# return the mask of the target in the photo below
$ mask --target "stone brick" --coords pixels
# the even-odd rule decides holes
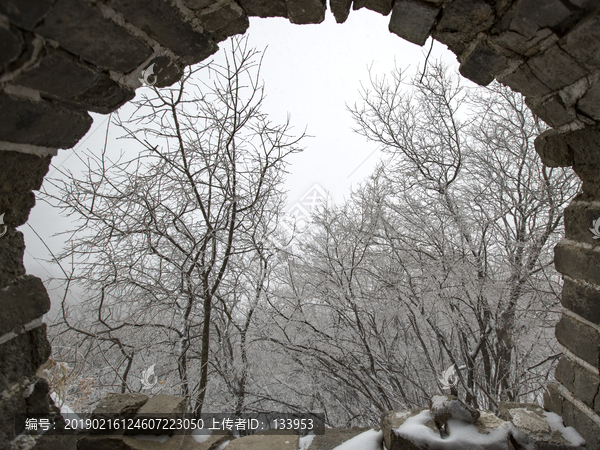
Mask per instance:
[[[108,393],[98,403],[95,408],[93,414],[94,417],[101,417],[105,415],[115,415],[121,417],[133,417],[138,410],[148,402],[149,398],[147,395],[138,393],[128,393],[124,394],[114,393]]]
[[[354,0],[353,5],[353,9],[356,10],[364,8],[374,11],[386,16],[392,11],[393,0]]]
[[[51,12],[34,30],[42,35],[56,40],[63,48],[102,68],[122,73],[128,72],[136,68],[151,55],[152,51],[145,43],[133,36],[124,28],[103,16],[100,10],[86,2],[74,0],[57,0]],[[148,7],[149,3],[145,3],[146,7],[136,13],[144,16],[142,12]]]
[[[485,86],[492,82],[497,74],[507,68],[507,58],[493,50],[484,40],[480,40],[467,55],[463,55],[463,59],[461,64],[459,70],[462,75],[480,85]]]
[[[549,167],[568,167],[573,165],[574,161],[573,151],[568,145],[565,135],[557,133],[555,130],[551,129],[544,132],[537,137],[534,142],[536,151],[545,165]]]
[[[595,120],[600,121],[600,81],[595,83],[577,103],[577,109],[582,113]]]
[[[0,193],[0,213],[4,213],[4,224],[15,228],[25,223],[28,219],[30,211],[35,204],[35,196],[33,192],[21,192],[17,193]]]
[[[532,105],[529,99],[526,100],[527,105],[531,108],[534,113],[550,126],[555,127],[560,127],[560,126],[571,122],[577,118],[574,110],[565,106],[559,95],[554,95],[536,105]]]
[[[0,69],[2,69],[12,62],[16,60],[23,51],[24,47],[24,40],[19,30],[14,27],[9,27],[8,24],[4,24],[2,20],[0,20]]]
[[[582,323],[569,316],[564,315],[557,324],[555,330],[555,334],[558,341],[576,355],[594,367],[599,367],[600,336],[597,331],[589,326]]]
[[[567,280],[565,279],[561,296],[561,301],[562,305],[590,322],[600,325],[600,291],[590,287]]]
[[[565,236],[568,239],[593,245],[600,245],[600,239],[594,239],[594,234],[591,230],[593,227],[593,222],[600,217],[600,207],[580,202],[574,201],[564,210]]]
[[[534,35],[538,29],[553,27],[565,20],[570,16],[571,12],[569,8],[565,6],[561,0],[520,0],[517,4],[514,18],[510,25],[511,29],[516,31],[524,36],[530,37]]]
[[[304,24],[321,23],[325,17],[326,5],[325,0],[286,0],[288,17],[291,23],[298,24]]]
[[[214,7],[207,8],[198,13],[198,17],[203,27],[212,34],[214,39],[219,42],[230,36],[237,34],[244,34],[249,25],[247,14],[237,3],[231,1],[224,4],[218,4]]]
[[[21,192],[39,189],[48,170],[51,160],[51,156],[43,157],[35,155],[9,151],[0,151],[0,193],[4,193]]]
[[[565,140],[570,149],[573,154],[574,162],[574,166],[589,164],[591,165],[600,164],[600,128],[587,126],[586,128],[567,133],[561,135]]]
[[[353,428],[326,428],[324,434],[315,436],[310,446],[310,450],[332,450],[339,446],[343,443],[368,430],[367,428],[351,427]]]
[[[565,35],[559,42],[560,47],[579,62],[583,66],[592,71],[597,70],[600,66],[600,15],[596,14],[591,16],[588,20],[583,21]]]
[[[594,404],[600,383],[600,378],[578,364],[572,361],[563,355],[559,361],[555,371],[555,378],[576,397],[582,401],[591,408],[594,408]],[[598,406],[600,409],[600,401]]]
[[[555,265],[557,270],[561,273],[575,279],[587,281],[593,284],[600,285],[600,273],[597,269],[600,265],[600,252],[596,251],[559,243],[555,248]]]
[[[526,96],[538,97],[542,97],[550,93],[552,91],[538,79],[533,73],[527,64],[522,64],[516,71],[503,77],[500,81],[504,84],[508,86],[513,90],[521,93]]]
[[[565,425],[574,427],[586,441],[586,449],[593,449],[600,448],[600,425],[593,421],[583,412],[568,399],[561,395],[556,384],[552,383],[547,385],[547,390],[544,395],[544,405],[546,409],[561,416]]]
[[[9,142],[35,145],[44,147],[59,148],[72,148],[89,129],[92,123],[91,117],[85,112],[71,110],[51,102],[41,101],[36,102],[0,93],[0,140]]]
[[[422,3],[414,0],[397,0],[394,5],[389,25],[389,30],[402,38],[418,45],[424,45],[429,36],[433,25],[439,12],[439,8],[434,5]]]
[[[135,97],[135,92],[117,83],[106,76],[102,76],[88,89],[80,94],[64,100],[75,105],[79,108],[103,114],[107,114],[114,111],[127,102]]]
[[[23,265],[23,255],[25,247],[22,233],[11,228],[9,228],[6,234],[0,238],[0,289],[13,282],[19,277],[25,274],[25,269]]]
[[[349,15],[351,6],[352,4],[352,0],[330,0],[330,7],[333,14],[335,18],[337,23],[344,23],[347,19]]]
[[[514,31],[509,30],[502,32],[498,35],[493,35],[489,37],[493,42],[515,53],[526,56],[531,56],[537,54],[540,50],[540,46],[548,40],[551,39],[559,40],[550,29],[545,28],[539,30],[531,37],[524,36]]]
[[[55,0],[31,0],[27,1],[19,0],[3,0],[0,4],[0,13],[8,17],[12,23],[27,30],[32,30],[50,11]]]
[[[50,301],[45,288],[41,280],[35,276],[28,275],[0,290],[0,311],[2,311],[2,316],[0,316],[0,335],[13,331],[18,332],[26,324],[31,321],[44,315],[50,308]]]
[[[436,39],[445,44],[456,54],[460,56],[466,47],[466,43],[472,41],[478,33],[489,28],[493,24],[494,18],[494,12],[492,7],[486,2],[482,0],[456,0],[444,5],[441,18],[436,26],[433,35]]]
[[[249,16],[256,16],[265,18],[270,17],[288,17],[286,0],[239,0],[238,2],[244,9]]]
[[[149,36],[182,58],[184,64],[192,64],[202,60],[216,52],[218,48],[209,35],[195,30],[182,16],[179,10],[175,8],[171,2],[167,1],[125,0],[109,0],[107,4],[123,15],[125,19],[143,31]]]
[[[8,388],[11,384],[16,382],[23,377],[32,378],[35,374],[40,365],[44,363],[49,357],[51,352],[50,345],[46,337],[46,324],[42,325],[27,332],[22,333],[10,340],[0,345],[0,360],[4,364],[0,373],[0,391]]]
[[[0,398],[0,445],[2,442],[2,437],[9,441],[14,439],[16,435],[15,430],[15,414],[22,414],[27,412],[27,406],[25,397],[25,393],[30,385],[32,380],[26,379],[22,379],[17,383],[13,384],[9,389],[5,390]],[[0,447],[4,449],[5,447]]]
[[[557,45],[554,45],[539,55],[529,59],[528,64],[534,75],[550,88],[557,90],[571,84],[580,79],[587,74],[587,71],[583,68],[570,56]]]

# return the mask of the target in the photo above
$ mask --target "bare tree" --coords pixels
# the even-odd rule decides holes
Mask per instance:
[[[286,156],[299,150],[300,137],[292,136],[289,122],[282,125],[273,124],[262,110],[264,93],[260,78],[261,53],[247,47],[246,39],[232,39],[223,64],[213,62],[186,71],[181,81],[172,88],[146,90],[131,117],[115,119],[116,124],[126,132],[125,138],[140,149],[132,159],[123,154],[113,161],[104,150],[100,155],[87,154],[84,162],[88,171],[81,176],[63,172],[63,179],[53,181],[54,190],[47,195],[66,211],[81,220],[62,256],[76,261],[73,282],[84,284],[90,295],[83,302],[85,314],[73,323],[65,310],[64,323],[69,329],[98,344],[120,380],[123,391],[133,389],[129,377],[132,367],[158,355],[163,358],[161,378],[177,378],[173,383],[199,415],[207,401],[214,329],[221,340],[223,329],[215,326],[213,314],[217,308],[227,316],[243,301],[226,293],[239,287],[235,268],[250,260],[262,265],[258,243],[263,241],[275,226],[283,201],[279,186],[285,172]],[[242,375],[239,401],[240,409],[244,399]],[[251,320],[251,310],[238,307],[246,312],[245,321]],[[124,364],[111,351],[119,348]]]

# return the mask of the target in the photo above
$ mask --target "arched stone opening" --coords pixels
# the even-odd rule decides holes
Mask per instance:
[[[286,17],[294,24],[321,23],[327,7],[325,0],[184,0],[147,2],[140,0],[77,1],[73,0],[13,0],[0,3],[0,150],[1,172],[0,212],[8,229],[0,241],[0,311],[0,359],[2,363],[0,390],[4,392],[1,417],[7,442],[11,440],[10,427],[14,412],[43,410],[46,396],[43,384],[35,384],[35,371],[48,358],[49,348],[41,318],[50,305],[41,281],[26,275],[22,262],[24,247],[22,235],[14,229],[26,222],[35,197],[31,191],[39,188],[56,149],[73,147],[92,125],[87,110],[107,114],[132,98],[142,70],[154,63],[160,87],[177,81],[183,66],[199,62],[216,51],[218,42],[248,29],[248,16]],[[550,386],[546,399],[547,408],[562,415],[566,423],[578,429],[588,441],[588,448],[600,447],[600,313],[600,252],[590,225],[600,214],[600,9],[594,0],[330,0],[329,6],[339,23],[345,21],[352,9],[365,7],[390,17],[389,31],[421,46],[430,35],[457,54],[462,75],[483,86],[496,79],[525,95],[531,109],[554,129],[537,138],[536,149],[548,166],[572,166],[583,182],[583,192],[565,212],[566,239],[555,248],[555,265],[565,278],[562,300],[565,310],[555,332],[565,351],[556,373],[559,384]]]

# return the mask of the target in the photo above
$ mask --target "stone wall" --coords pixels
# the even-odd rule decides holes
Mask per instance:
[[[22,259],[24,249],[23,236],[14,229],[25,222],[35,201],[32,190],[38,189],[57,148],[71,148],[88,130],[92,121],[87,111],[110,113],[133,97],[143,70],[153,64],[157,86],[166,86],[178,80],[184,66],[203,60],[217,50],[217,43],[232,35],[247,31],[248,16],[285,17],[293,24],[321,23],[328,5],[322,0],[1,0],[0,5],[0,214],[5,213],[6,234],[0,238],[0,393],[0,447],[16,439],[11,428],[12,413],[43,407],[46,386],[35,378],[35,370],[50,355],[41,316],[48,310],[48,298],[39,280],[25,275]],[[525,95],[529,106],[554,129],[537,138],[536,147],[545,163],[551,166],[572,166],[583,181],[583,192],[565,212],[566,238],[556,249],[556,267],[566,278],[562,300],[565,310],[555,334],[565,350],[556,374],[559,383],[550,387],[545,402],[550,409],[561,414],[588,439],[588,448],[600,448],[599,352],[600,348],[600,245],[589,229],[600,214],[600,5],[598,0],[332,0],[328,4],[338,22],[344,22],[352,9],[367,8],[390,17],[389,30],[410,42],[423,45],[429,35],[448,46],[459,58],[461,74],[483,86],[496,79]]]

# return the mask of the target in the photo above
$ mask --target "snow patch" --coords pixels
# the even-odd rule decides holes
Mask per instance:
[[[335,448],[334,450],[380,450],[382,447],[383,435],[382,431],[375,431],[373,428],[356,436],[343,443]]]
[[[310,446],[315,437],[315,435],[314,434],[310,434],[305,436],[304,436],[299,439],[299,450],[307,450]]]
[[[565,427],[563,423],[562,419],[558,414],[550,412],[543,412],[544,417],[552,429],[552,431],[559,431],[565,439],[569,441],[573,446],[581,446],[585,444],[585,441],[573,427]]]

